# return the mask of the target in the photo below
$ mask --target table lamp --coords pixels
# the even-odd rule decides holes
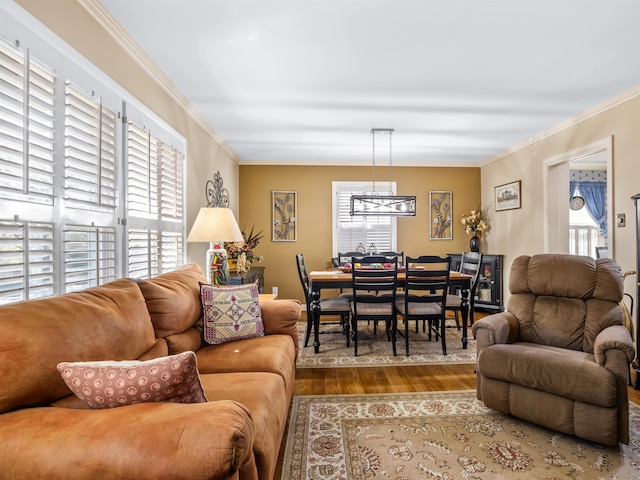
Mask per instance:
[[[187,242],[210,242],[210,247],[207,251],[206,258],[206,268],[207,280],[210,284],[223,285],[227,284],[229,272],[226,249],[224,247],[224,242],[243,242],[244,238],[232,211],[228,208],[217,208],[203,207],[199,212],[188,236]]]

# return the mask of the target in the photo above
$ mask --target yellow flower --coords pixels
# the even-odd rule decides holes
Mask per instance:
[[[486,208],[480,208],[476,210],[471,210],[470,214],[468,215],[463,214],[462,217],[461,222],[465,227],[465,232],[468,234],[478,235],[489,229],[488,218],[488,213]]]

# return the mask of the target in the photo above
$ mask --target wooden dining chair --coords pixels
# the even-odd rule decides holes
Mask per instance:
[[[416,324],[422,320],[423,326],[428,324],[428,339],[431,340],[434,332],[437,341],[441,337],[443,355],[446,355],[445,314],[451,261],[451,257],[427,256],[406,257],[406,263],[404,291],[395,302],[396,312],[403,319],[406,355],[409,356],[409,323],[414,320]]]
[[[339,252],[337,257],[338,261],[338,265],[336,266],[343,266],[348,263],[351,263],[353,257],[359,257],[365,255],[361,252],[355,251],[352,251],[348,252]]]
[[[471,282],[469,293],[469,315],[470,325],[473,325],[474,321],[475,296],[479,279],[480,279],[481,273],[483,254],[475,252],[463,253],[458,271],[466,274],[473,275]],[[461,311],[462,299],[459,288],[455,293],[447,296],[446,311],[454,311],[455,320],[457,329],[460,330],[459,312]]]
[[[384,252],[379,252],[375,254],[379,256],[391,257],[389,256],[397,257],[398,259],[398,267],[403,267],[405,264],[405,256],[404,251],[397,252],[391,251],[388,251]]]
[[[346,337],[346,345],[350,347],[350,326],[351,306],[348,298],[326,298],[320,300],[320,316],[337,316],[341,319],[337,322],[326,321],[321,323],[322,326],[327,325],[340,325],[342,332]],[[306,306],[307,322],[305,336],[304,347],[308,346],[308,344],[313,326],[313,313],[311,309],[312,298],[310,287],[310,283],[304,259],[304,254],[296,254],[296,261],[300,280],[303,290]]]
[[[394,306],[396,298],[398,265],[397,257],[365,256],[361,257],[352,257],[352,285],[351,318],[354,346],[354,355],[358,356],[358,321],[373,321],[375,326],[380,321],[384,322],[388,341],[392,342],[393,355],[396,356],[396,343],[397,319]]]

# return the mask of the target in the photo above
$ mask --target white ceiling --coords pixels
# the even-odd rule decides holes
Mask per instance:
[[[102,4],[246,164],[371,164],[371,128],[393,128],[393,165],[473,165],[495,155],[640,84],[640,27],[640,1],[632,0],[224,0],[101,0]]]

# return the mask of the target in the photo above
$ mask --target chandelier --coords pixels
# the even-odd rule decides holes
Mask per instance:
[[[385,129],[371,128],[372,140],[372,148],[373,152],[372,156],[373,190],[371,194],[363,195],[352,195],[350,201],[350,215],[363,216],[416,216],[416,196],[407,196],[393,195],[391,178],[392,156],[392,134],[395,129]],[[375,174],[375,134],[384,132],[389,134],[389,170],[390,174],[389,191],[384,193],[380,193],[376,192]]]

